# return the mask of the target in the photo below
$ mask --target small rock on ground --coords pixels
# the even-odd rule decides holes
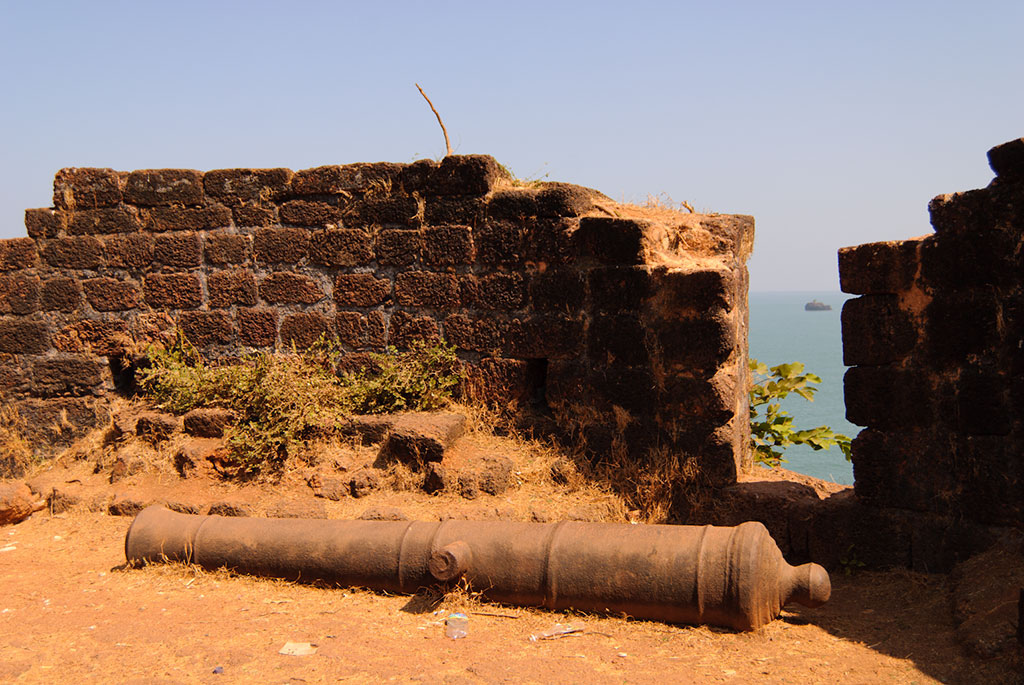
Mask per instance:
[[[218,502],[211,505],[208,511],[208,515],[217,515],[227,517],[246,517],[251,515],[251,509],[247,504],[238,502]]]
[[[379,507],[372,507],[364,511],[357,520],[382,521],[404,521],[409,520],[408,516],[398,508],[381,506]]]
[[[17,523],[29,517],[33,513],[46,507],[46,501],[34,495],[26,483],[20,481],[0,484],[0,525]]]
[[[233,425],[236,419],[234,412],[221,408],[197,408],[186,413],[183,418],[183,429],[185,433],[196,437],[207,438],[219,438],[223,437],[225,427]]]

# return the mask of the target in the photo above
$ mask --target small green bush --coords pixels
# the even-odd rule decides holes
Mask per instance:
[[[258,353],[233,364],[210,365],[179,331],[171,345],[166,347],[151,346],[147,351],[148,365],[136,374],[140,392],[159,408],[179,414],[201,407],[221,407],[233,410],[238,420],[225,434],[226,442],[239,465],[240,475],[254,475],[263,471],[280,469],[290,453],[310,439],[336,436],[350,414],[435,409],[449,400],[461,381],[461,367],[453,348],[419,342],[404,352],[390,348],[384,353],[371,354],[369,368],[353,373],[337,373],[338,363],[343,353],[337,342],[323,338],[307,350],[280,355]]]
[[[754,461],[770,467],[777,467],[785,461],[782,451],[775,449],[795,445],[808,445],[815,450],[829,449],[834,446],[838,446],[847,460],[851,460],[851,438],[835,432],[828,426],[799,430],[793,426],[794,418],[781,409],[780,401],[792,392],[813,403],[813,395],[819,389],[811,385],[821,383],[821,378],[815,374],[805,373],[803,364],[798,362],[778,365],[770,368],[754,359],[750,359],[750,369],[755,379],[750,388],[749,395],[751,430],[751,445]],[[764,414],[759,413],[764,406]]]

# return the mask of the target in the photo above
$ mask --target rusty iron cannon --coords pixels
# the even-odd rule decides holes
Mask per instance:
[[[601,612],[680,623],[717,625],[740,630],[753,630],[773,620],[790,600],[815,608],[830,598],[829,574],[819,564],[789,565],[763,525],[752,521],[736,527],[614,524],[564,521],[555,523],[445,521],[437,522],[231,518],[180,514],[155,505],[138,514],[125,537],[125,553],[130,564],[177,560],[210,569],[225,567],[241,573],[410,594],[433,585],[466,581],[490,600],[509,604]]]

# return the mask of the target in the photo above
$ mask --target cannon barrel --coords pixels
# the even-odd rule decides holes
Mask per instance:
[[[784,604],[793,601],[815,608],[830,597],[829,574],[818,564],[788,565],[764,525],[751,521],[736,527],[614,524],[565,521],[556,523],[444,521],[436,522],[231,518],[182,514],[153,505],[137,515],[126,536],[125,551],[129,564],[177,560],[210,569],[225,567],[241,573],[406,593],[463,579],[489,599],[508,604],[601,612],[680,623],[717,625],[742,630],[755,629],[776,618]]]

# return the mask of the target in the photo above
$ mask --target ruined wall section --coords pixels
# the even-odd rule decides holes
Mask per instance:
[[[710,482],[731,482],[746,451],[746,260],[753,242],[753,222],[748,216],[702,215],[624,207],[591,190],[567,184],[516,184],[490,156],[451,156],[440,162],[353,164],[293,172],[287,169],[157,170],[64,169],[55,176],[53,208],[26,210],[27,237],[0,241],[0,393],[22,411],[37,444],[65,444],[83,428],[104,420],[105,398],[118,387],[119,370],[140,347],[178,327],[211,359],[234,358],[249,352],[303,348],[324,335],[337,338],[351,354],[406,345],[415,338],[443,338],[457,347],[470,373],[471,386],[487,400],[539,405],[578,430],[596,455],[624,454],[635,460],[662,449],[696,458]]]
[[[848,421],[866,427],[852,443],[856,494],[862,502],[880,506],[946,514],[990,524],[1024,524],[1024,348],[1024,138],[991,149],[988,159],[996,177],[987,188],[937,197],[928,205],[935,234],[908,240],[867,244],[839,250],[839,263],[842,291],[862,296],[847,302],[842,313],[844,362],[851,367],[844,378]]]

